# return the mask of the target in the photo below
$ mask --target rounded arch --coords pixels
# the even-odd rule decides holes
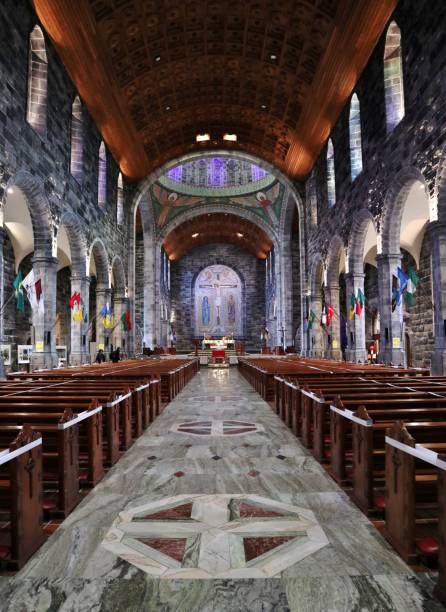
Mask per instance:
[[[70,248],[72,273],[75,275],[84,276],[87,274],[87,246],[86,239],[79,219],[73,212],[64,212],[61,218],[58,234],[58,241],[60,236],[61,228],[65,228]]]
[[[112,261],[112,273],[114,284],[114,289],[116,294],[124,296],[126,289],[126,280],[124,266],[122,260],[120,256],[116,255]]]
[[[273,228],[258,215],[248,210],[246,210],[236,205],[225,203],[220,204],[216,203],[214,204],[207,204],[204,206],[196,206],[172,219],[169,223],[165,225],[159,235],[160,243],[174,229],[186,221],[205,214],[222,213],[228,213],[249,220],[255,225],[261,228],[271,239],[277,249],[279,245],[278,237]]]
[[[35,256],[52,256],[52,216],[50,206],[44,190],[43,183],[28,172],[24,170],[20,170],[9,179],[6,188],[6,194],[15,188],[19,188],[25,199],[31,219],[33,233],[34,251]]]
[[[433,211],[432,220],[438,220],[442,222],[446,222],[446,145],[444,145],[440,160],[437,169],[435,179],[434,194],[432,200],[437,205],[432,207],[435,209]]]
[[[324,266],[321,254],[317,254],[314,258],[311,268],[310,275],[310,288],[312,297],[318,295],[323,283]]]
[[[337,287],[339,284],[339,277],[341,264],[345,256],[344,244],[340,236],[336,234],[333,237],[330,242],[328,250],[327,269],[327,284],[329,288]]]
[[[382,224],[382,252],[385,254],[398,254],[400,250],[401,225],[406,202],[407,204],[409,194],[416,183],[418,182],[426,198],[426,210],[427,222],[429,219],[429,194],[424,176],[418,168],[414,167],[408,167],[400,171],[393,179],[385,197]]]
[[[367,233],[371,223],[376,233],[376,228],[374,218],[368,209],[364,208],[359,211],[356,215],[350,231],[350,237],[348,245],[348,265],[350,273],[363,273],[364,267],[364,252]]]
[[[91,268],[91,259],[93,258],[98,286],[109,288],[110,284],[108,257],[104,244],[100,238],[96,238],[90,248],[89,262]]]

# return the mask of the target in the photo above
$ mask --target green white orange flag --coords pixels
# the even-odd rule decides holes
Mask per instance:
[[[417,286],[419,282],[419,278],[416,273],[413,267],[409,267],[407,274],[408,275],[408,279],[407,283],[406,288],[405,298],[408,305],[411,306],[414,304],[414,296]]]

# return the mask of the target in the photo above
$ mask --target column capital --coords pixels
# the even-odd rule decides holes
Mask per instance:
[[[365,273],[363,272],[353,272],[353,271],[345,274],[345,279],[351,281],[357,280],[361,280],[365,279]]]
[[[115,303],[119,303],[123,304],[130,299],[125,296],[126,295],[119,294],[113,296],[113,302]]]
[[[71,277],[71,281],[79,282],[87,284],[90,284],[91,280],[91,277],[87,275],[72,274]]]
[[[96,293],[99,294],[105,295],[110,294],[112,290],[111,287],[101,286],[102,285],[97,285],[96,288]]]
[[[44,265],[48,267],[57,267],[59,262],[57,258],[52,256],[35,254],[32,258],[32,261],[33,265],[37,264]]]
[[[376,256],[376,260],[378,265],[382,265],[388,263],[394,263],[398,260],[400,263],[402,258],[402,254],[400,253],[387,253],[385,254],[380,254]]]

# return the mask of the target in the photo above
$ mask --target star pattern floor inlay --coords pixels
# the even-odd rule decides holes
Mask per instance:
[[[103,547],[149,574],[161,578],[207,579],[212,578],[263,578],[273,576],[328,544],[326,536],[311,511],[255,495],[182,495],[143,505],[121,513],[104,539]],[[188,508],[188,514],[175,513],[175,509]]]

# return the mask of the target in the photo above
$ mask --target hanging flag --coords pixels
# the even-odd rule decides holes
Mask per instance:
[[[355,316],[356,302],[355,294],[353,292],[351,295],[350,301],[349,320],[353,320],[354,316]]]
[[[326,317],[326,326],[329,327],[331,322],[334,315],[334,310],[332,306],[328,302],[326,309],[327,310]]]
[[[36,291],[36,283],[34,275],[33,268],[22,281],[22,285],[26,292],[27,297],[33,310],[37,309],[39,305],[39,302],[37,298]]]
[[[128,326],[127,322],[126,313],[123,312],[121,316],[121,322],[123,326],[123,330],[126,331],[128,331]]]
[[[113,327],[114,321],[113,323],[112,310],[108,303],[101,309],[100,314],[101,315],[103,322],[104,328],[109,329]]]
[[[15,292],[16,302],[16,306],[19,311],[24,312],[25,308],[24,296],[22,287],[22,283],[23,279],[21,270],[20,269],[17,275],[13,282],[13,287]]]
[[[407,274],[399,267],[398,267],[397,271],[399,282],[400,295],[401,295],[406,291],[409,278]]]
[[[78,308],[80,308],[81,302],[81,297],[79,292],[74,292],[70,298],[69,300],[69,304],[72,311],[77,303]]]
[[[408,305],[411,306],[414,304],[414,296],[417,286],[419,282],[419,278],[415,271],[413,267],[409,267],[408,272],[408,279],[405,298]]]
[[[316,317],[315,313],[311,310],[310,311],[308,325],[308,330],[311,330],[316,319]]]
[[[87,323],[88,321],[88,315],[86,307],[84,302],[81,297],[81,308],[83,316],[84,323]]]
[[[364,305],[365,301],[365,297],[361,289],[359,288],[358,288],[356,300],[356,313],[359,317],[361,315]]]
[[[320,325],[325,327],[327,324],[327,315],[325,303],[322,308],[321,313]]]
[[[131,314],[129,310],[127,310],[125,314],[126,319],[127,323],[127,331],[131,331],[132,329],[132,325]]]

